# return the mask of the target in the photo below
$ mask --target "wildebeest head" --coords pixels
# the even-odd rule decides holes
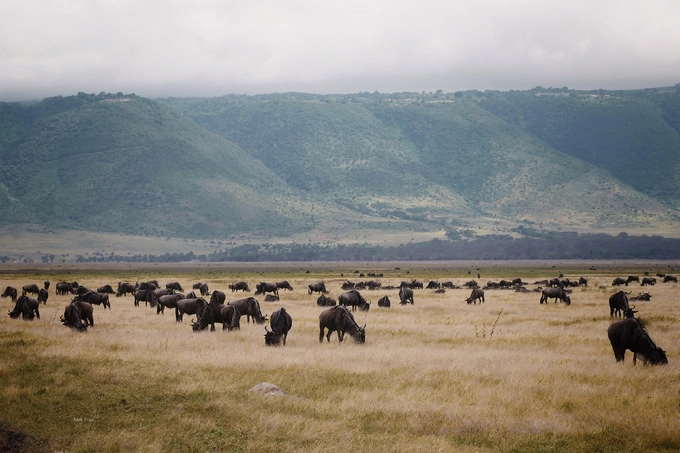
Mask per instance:
[[[268,346],[277,346],[281,344],[281,335],[269,330],[265,325],[265,328],[266,332],[264,336],[265,340],[265,344]]]
[[[357,343],[364,344],[366,340],[366,333],[365,329],[366,325],[365,323],[364,326],[360,327],[357,331],[353,332],[350,333],[352,337]]]

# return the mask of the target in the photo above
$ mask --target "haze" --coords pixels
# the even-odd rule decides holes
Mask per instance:
[[[148,97],[181,96],[217,96],[232,93],[251,94],[294,91],[320,93],[386,92],[484,89],[521,90],[537,86],[582,89],[627,89],[674,85],[680,81],[680,2],[672,0],[628,1],[479,0],[475,2],[435,0],[408,1],[366,0],[323,1],[301,0],[174,1],[92,0],[72,1],[0,0],[0,101],[41,99],[48,96],[106,92],[134,93]]]

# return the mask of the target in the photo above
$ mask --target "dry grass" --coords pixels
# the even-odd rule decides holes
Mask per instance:
[[[95,307],[95,327],[81,334],[62,326],[58,319],[70,298],[51,293],[47,306],[41,306],[41,319],[30,322],[0,316],[0,373],[2,422],[39,440],[44,450],[97,451],[335,451],[358,449],[366,451],[659,451],[680,449],[680,314],[677,309],[678,285],[663,283],[651,288],[629,287],[634,295],[643,290],[652,292],[651,302],[637,302],[638,315],[646,320],[651,337],[667,351],[670,365],[659,367],[632,366],[632,355],[617,365],[605,333],[610,321],[607,301],[613,276],[640,274],[638,268],[589,273],[590,288],[574,290],[571,307],[559,304],[538,305],[539,294],[488,290],[484,305],[466,305],[467,290],[448,290],[444,295],[417,289],[414,306],[399,306],[396,290],[363,291],[370,301],[389,294],[393,306],[387,310],[374,304],[369,312],[355,312],[358,323],[367,325],[367,344],[318,342],[318,306],[304,288],[322,278],[336,298],[344,278],[336,270],[315,268],[308,274],[299,267],[271,272],[228,270],[194,273],[137,271],[139,281],[157,277],[162,284],[177,280],[186,288],[200,280],[227,293],[227,284],[242,278],[250,283],[288,279],[296,290],[281,293],[281,302],[259,302],[267,315],[284,305],[294,319],[286,347],[264,347],[264,328],[243,322],[240,332],[192,332],[188,318],[179,325],[171,312],[158,316],[153,308],[133,307],[132,297],[112,298],[112,311]],[[130,275],[103,271],[57,275],[46,272],[40,275],[16,273],[3,276],[1,287],[68,278],[90,287],[113,284]],[[381,277],[384,286],[409,278],[451,280],[460,285],[470,278],[465,271],[436,268]],[[532,281],[555,276],[554,269],[498,269],[486,272]],[[265,380],[280,386],[288,393],[283,397],[264,396],[247,391]],[[3,308],[11,309],[9,299],[0,299]]]

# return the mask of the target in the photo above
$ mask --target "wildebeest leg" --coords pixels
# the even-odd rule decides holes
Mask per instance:
[[[39,320],[40,318],[39,310],[36,306],[35,313],[36,316]]]
[[[324,327],[320,327],[319,342],[323,343],[324,331]]]
[[[338,336],[339,342],[342,342],[344,338],[344,331],[343,331],[340,329],[339,328],[337,332]]]
[[[283,343],[284,347],[286,345],[286,341],[287,333],[284,333],[283,336]]]

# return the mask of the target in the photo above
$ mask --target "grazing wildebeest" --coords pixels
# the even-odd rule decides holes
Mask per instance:
[[[441,283],[432,280],[427,284],[426,289],[437,289],[441,288]]]
[[[176,293],[176,294],[160,296],[158,300],[157,309],[157,314],[164,314],[164,309],[167,308],[171,309],[172,308],[176,308],[177,302],[185,298],[184,294]]]
[[[240,316],[245,315],[247,316],[247,323],[249,323],[252,316],[253,322],[259,324],[263,324],[266,320],[266,316],[262,315],[259,303],[256,298],[251,297],[247,297],[249,298],[240,299],[228,302],[228,304],[236,307],[240,314]]]
[[[278,295],[267,294],[264,299],[265,302],[272,302],[279,301],[280,299]]]
[[[160,287],[157,281],[155,280],[151,280],[144,282],[140,283],[136,286],[136,290],[154,290],[159,288]]]
[[[586,278],[582,277],[580,277],[578,282],[579,286],[586,286],[586,288],[588,284],[588,280]]]
[[[673,282],[677,283],[677,278],[676,276],[666,275],[664,277],[663,283]]]
[[[41,288],[39,291],[37,298],[38,301],[41,302],[46,305],[49,295],[48,290],[44,288]]]
[[[381,282],[374,280],[370,280],[365,283],[366,288],[367,288],[370,290],[375,290],[380,289],[381,285]]]
[[[248,285],[245,281],[239,281],[241,282],[237,282],[228,285],[230,290],[233,292],[239,291],[250,292],[251,290]]]
[[[39,307],[39,301],[26,295],[23,295],[18,298],[12,311],[8,311],[8,315],[12,318],[17,318],[22,314],[22,319],[33,320],[36,316],[40,320]]]
[[[628,276],[626,280],[626,287],[629,283],[634,282],[640,283],[640,280],[638,276],[634,276],[630,275],[632,276]]]
[[[208,303],[196,322],[192,324],[193,331],[205,330],[209,324],[211,326],[210,330],[215,331],[215,323],[223,323],[223,330],[236,330],[240,329],[240,314],[237,308],[231,305],[217,304]]]
[[[313,284],[309,284],[308,287],[308,294],[313,294],[311,293],[318,292],[324,294],[328,293],[328,292],[325,286],[325,284],[322,280],[322,282],[318,282]]]
[[[74,299],[74,301],[79,300],[87,302],[93,305],[103,305],[104,309],[108,308],[111,309],[109,298],[109,294],[89,291],[88,293],[82,294],[77,295]]]
[[[380,307],[384,307],[389,308],[391,305],[390,301],[387,295],[385,296],[384,296],[378,300],[378,306]]]
[[[399,291],[400,305],[404,305],[410,302],[413,306],[414,302],[414,294],[413,289],[405,286],[401,286]]]
[[[345,290],[354,289],[356,285],[355,283],[348,280],[347,280],[342,284],[341,289]]]
[[[322,293],[317,299],[317,305],[320,306],[335,306],[338,302],[334,299],[330,298],[326,296]]]
[[[478,287],[478,283],[474,280],[471,280],[463,284],[464,287],[473,288],[474,288]]]
[[[226,295],[223,291],[215,290],[212,294],[209,303],[217,305],[222,305],[225,303],[226,299]]]
[[[150,303],[152,304],[152,307],[155,306],[153,295],[153,290],[149,289],[147,290],[138,290],[133,293],[134,299],[134,306],[139,306],[139,301],[145,301],[145,307]]]
[[[616,286],[625,285],[627,286],[627,280],[621,277],[618,277],[614,279],[612,283],[612,286]]]
[[[136,289],[134,285],[130,283],[126,282],[119,282],[116,294],[116,298],[117,297],[123,296],[129,293],[130,294],[134,295]]]
[[[113,290],[112,286],[107,284],[108,285],[104,285],[98,288],[96,292],[100,293],[111,294],[115,294],[115,291]]]
[[[665,351],[656,345],[649,336],[647,331],[641,325],[638,319],[633,317],[617,321],[610,325],[607,332],[617,362],[624,361],[626,348],[634,353],[633,360],[634,366],[636,363],[638,355],[644,364],[648,364],[656,365],[668,363]]]
[[[467,304],[471,304],[472,303],[476,304],[478,299],[479,301],[480,299],[480,304],[485,302],[484,294],[484,290],[480,288],[473,288],[470,295],[466,300]]]
[[[271,331],[267,330],[265,325],[266,334],[264,335],[265,339],[265,344],[268,346],[278,346],[282,341],[284,346],[285,346],[288,333],[292,326],[292,319],[289,313],[282,307],[271,314],[270,321]]]
[[[76,293],[71,283],[63,281],[64,282],[58,282],[55,286],[55,291],[56,295],[65,295],[69,293],[72,294]]]
[[[70,304],[65,307],[64,314],[60,319],[63,324],[68,327],[74,328],[80,331],[84,331],[87,329],[87,325],[84,323],[82,321],[78,307],[77,308],[74,304]]]
[[[280,281],[276,282],[276,284],[277,288],[282,289],[284,289],[292,291],[293,289],[293,288],[286,279],[285,281]]]
[[[183,314],[196,315],[198,319],[201,315],[207,303],[203,298],[197,297],[199,298],[187,298],[177,301],[175,308],[176,320],[178,322],[183,322]]]
[[[170,288],[167,288],[163,289],[158,289],[152,290],[152,296],[153,300],[151,304],[152,307],[156,306],[160,297],[166,295],[170,295],[174,294],[174,289]]]
[[[180,283],[178,282],[171,282],[166,284],[166,289],[171,289],[175,291],[184,291]]]
[[[11,298],[12,302],[16,302],[17,298],[17,289],[13,287],[9,286],[7,286],[4,291],[0,297],[4,298],[9,297]]]
[[[343,305],[338,305],[327,309],[322,312],[319,317],[320,333],[319,338],[319,342],[323,342],[324,330],[329,329],[326,337],[328,342],[330,342],[330,337],[333,331],[337,331],[339,343],[343,341],[345,333],[349,333],[356,342],[361,343],[365,343],[365,326],[359,327],[351,313]]]
[[[263,282],[259,282],[261,283],[256,284],[256,290],[255,295],[265,294],[265,293],[269,292],[278,295],[278,288],[275,283]]]
[[[562,287],[562,282],[559,278],[555,277],[557,278],[551,278],[553,279],[549,280],[549,286],[552,287]]]
[[[27,284],[22,287],[22,295],[26,295],[27,293],[31,293],[37,295],[38,295],[40,289],[37,284]]]
[[[365,299],[358,290],[354,289],[343,293],[338,297],[338,304],[346,307],[351,306],[354,312],[358,306],[361,310],[367,303]]]
[[[554,298],[556,303],[558,299],[564,303],[570,306],[571,301],[569,296],[565,290],[561,287],[557,287],[555,288],[549,288],[543,289],[540,301],[542,305],[545,301],[546,305],[549,298]]]
[[[619,292],[612,294],[609,299],[610,313],[610,317],[623,317],[623,310],[630,308],[627,296],[625,292],[619,290]]]
[[[649,285],[654,286],[656,283],[656,278],[652,277],[644,277],[641,282],[641,286],[644,286]]]

